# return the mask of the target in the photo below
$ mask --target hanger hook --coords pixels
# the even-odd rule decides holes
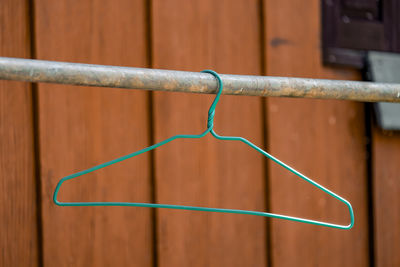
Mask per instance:
[[[223,90],[223,84],[222,80],[219,75],[219,74],[212,70],[204,70],[200,72],[212,74],[217,80],[218,82],[218,90],[215,98],[212,104],[209,109],[208,114],[207,126],[208,130],[210,130],[214,127],[213,126],[215,111],[216,106],[219,100]]]

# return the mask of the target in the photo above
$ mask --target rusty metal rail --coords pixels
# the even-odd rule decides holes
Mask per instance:
[[[217,83],[212,75],[204,73],[193,72],[138,68],[109,66],[25,59],[0,57],[0,79],[33,82],[40,82],[92,86],[137,89],[197,93],[217,93]],[[379,83],[314,79],[261,76],[227,75],[220,74],[224,84],[223,94],[238,95],[311,98],[324,99],[336,99],[372,102],[400,102],[400,84]]]

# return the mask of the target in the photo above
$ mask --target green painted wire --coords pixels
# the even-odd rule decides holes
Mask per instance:
[[[175,135],[165,140],[143,149],[122,157],[110,161],[77,173],[62,178],[58,183],[54,191],[53,200],[56,205],[63,206],[127,206],[140,207],[163,208],[200,211],[230,213],[253,215],[275,218],[304,223],[342,229],[351,229],[354,224],[354,214],[351,204],[345,199],[319,184],[276,158],[266,152],[249,141],[241,137],[229,136],[219,136],[213,129],[215,109],[223,90],[223,82],[217,73],[211,70],[205,70],[201,72],[212,74],[217,80],[219,85],[217,94],[212,104],[209,109],[208,114],[207,129],[202,133],[198,135]],[[231,141],[239,141],[244,143],[307,182],[338,200],[342,202],[348,207],[350,215],[350,224],[346,225],[342,225],[296,217],[278,214],[256,211],[215,208],[191,206],[162,204],[144,203],[112,202],[59,202],[57,198],[61,185],[66,181],[95,171],[149,151],[166,144],[176,139],[187,138],[201,138],[210,132],[216,139]]]

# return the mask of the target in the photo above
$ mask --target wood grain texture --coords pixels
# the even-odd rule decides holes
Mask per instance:
[[[33,117],[31,85],[27,83],[22,83],[6,81],[0,81],[0,266],[38,266],[39,253],[38,242],[36,196],[34,157]],[[30,46],[28,22],[27,1],[6,0],[0,2],[0,56],[30,58]]]
[[[400,230],[399,226],[400,216],[400,194],[399,177],[400,155],[400,134],[396,132],[383,132],[377,128],[374,128],[373,133],[372,149],[373,155],[373,184],[374,214],[375,266],[383,267],[384,266],[400,266]]]
[[[57,207],[52,202],[52,193],[59,178],[133,152],[149,145],[149,106],[147,93],[133,90],[106,89],[44,84],[39,84],[39,95],[40,152],[42,184],[44,247],[44,266],[149,266],[153,265],[152,225],[150,209],[122,207]],[[147,66],[146,10],[144,1],[83,1],[79,2],[42,0],[36,0],[35,5],[37,55],[38,59],[143,67]],[[115,165],[66,183],[61,189],[60,200],[69,201],[112,201],[151,202],[150,157],[147,153],[137,158]]]
[[[153,67],[158,68],[198,71],[205,69],[212,69],[224,73],[261,74],[260,31],[258,1],[237,0],[233,1],[211,1],[161,0],[153,1],[152,10]],[[265,210],[265,187],[263,161],[263,157],[243,144],[219,141],[207,135],[204,139],[188,140],[178,140],[156,150],[155,154],[156,170],[156,197],[158,203],[197,205],[201,206],[261,210]],[[160,266],[266,266],[266,238],[265,219],[261,217],[237,215],[166,210],[157,210],[158,260]],[[196,134],[206,130],[207,112],[214,96],[195,95],[156,92],[154,97],[155,137],[157,142],[176,134]],[[256,97],[223,96],[216,109],[215,128],[219,134],[244,136],[258,145],[263,146],[262,129],[262,112],[261,99]]]
[[[349,231],[338,230],[278,220],[271,220],[271,254],[273,266],[368,266],[367,186],[364,118],[363,104],[344,101],[285,99],[270,98],[267,102],[268,141],[269,151],[274,155],[291,166],[347,199],[352,203],[355,213],[355,227]],[[339,79],[348,80],[360,79],[359,75],[352,71],[322,67],[320,32],[320,1],[316,0],[304,2],[300,0],[264,0],[266,33],[266,66],[268,75]],[[350,220],[347,209],[343,204],[321,192],[272,162],[269,166],[269,191],[271,211],[298,216],[345,224]]]

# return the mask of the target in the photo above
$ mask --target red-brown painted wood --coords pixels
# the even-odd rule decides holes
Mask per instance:
[[[399,184],[400,148],[400,134],[397,132],[382,132],[379,128],[374,128],[372,141],[373,147],[372,151],[373,155],[373,189],[374,211],[374,218],[375,262],[376,266],[400,266],[400,230],[398,226],[400,219],[400,188]]]
[[[340,101],[270,98],[267,102],[268,141],[269,151],[274,155],[291,166],[347,199],[352,203],[355,213],[355,225],[352,230],[346,231],[278,220],[271,220],[271,256],[273,266],[368,266],[367,179],[365,133],[363,104],[345,101]],[[267,75],[339,79],[348,80],[359,79],[359,74],[349,70],[326,68],[321,65],[320,14],[320,1],[316,0],[305,2],[300,0],[264,0]],[[350,220],[347,208],[340,202],[319,191],[282,168],[271,162],[269,166],[269,192],[271,211],[297,216],[346,224]]]
[[[39,252],[36,195],[36,185],[34,159],[33,117],[31,84],[7,81],[0,81],[0,266],[38,266],[39,260]],[[28,20],[28,2],[24,0],[6,0],[0,2],[0,56],[30,58],[30,46]]]
[[[184,70],[200,71],[204,69],[212,69],[222,73],[260,74],[261,70],[260,24],[258,1],[187,1],[183,0],[165,1],[153,1],[152,10],[153,67]],[[208,136],[200,140],[177,140],[155,151],[156,194],[158,203],[183,204],[215,207],[265,210],[265,180],[262,156],[241,143],[222,142]],[[265,219],[260,217],[226,214],[164,210],[157,210],[158,260],[160,266],[266,266],[266,236]],[[157,142],[176,134],[199,134],[206,129],[208,109],[214,96],[194,95],[178,93],[155,93],[154,102],[155,128],[155,138]],[[223,96],[216,109],[215,128],[219,134],[244,136],[258,145],[263,146],[262,129],[262,112],[261,99],[256,97]]]
[[[146,92],[133,90],[106,89],[44,84],[39,84],[40,157],[42,178],[44,263],[47,266],[153,266],[153,243],[151,210],[142,208],[116,207],[59,207],[54,205],[51,198],[56,183],[62,177],[135,151],[150,144],[148,96]],[[53,60],[143,67],[147,66],[146,8],[144,1],[84,1],[78,2],[37,0],[35,4],[35,13],[37,58]],[[146,154],[139,157],[107,168],[66,183],[60,193],[60,199],[67,201],[151,201],[150,155]]]

